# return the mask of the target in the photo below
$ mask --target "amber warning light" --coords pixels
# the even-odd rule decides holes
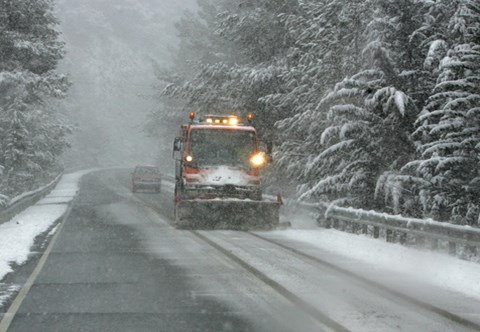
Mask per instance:
[[[207,116],[204,121],[208,124],[228,125],[235,126],[240,124],[239,120],[237,116]]]
[[[189,118],[193,121],[195,117],[195,112],[190,112],[189,114]]]

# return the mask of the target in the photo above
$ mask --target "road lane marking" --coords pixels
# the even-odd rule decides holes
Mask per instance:
[[[36,279],[40,273],[48,258],[58,237],[62,230],[66,220],[70,214],[73,206],[73,204],[71,203],[61,221],[55,234],[52,238],[48,246],[33,271],[5,314],[3,318],[0,322],[0,332],[6,332],[10,326],[23,301],[28,294]]]

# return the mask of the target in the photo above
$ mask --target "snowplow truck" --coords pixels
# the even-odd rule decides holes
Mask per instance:
[[[175,227],[185,229],[269,229],[275,227],[279,221],[279,214],[280,202],[263,200],[261,188],[261,170],[266,166],[268,159],[265,153],[259,150],[259,143],[256,129],[251,125],[252,115],[248,115],[248,124],[243,124],[238,116],[222,116],[208,115],[196,120],[194,112],[190,112],[190,122],[181,126],[180,135],[174,141],[175,175]]]

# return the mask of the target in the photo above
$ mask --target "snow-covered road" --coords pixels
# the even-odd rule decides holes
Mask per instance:
[[[383,331],[387,330],[428,331],[474,330],[478,327],[459,321],[462,317],[480,325],[480,264],[462,261],[445,255],[400,246],[360,236],[316,228],[312,221],[298,213],[288,218],[293,224],[291,229],[266,232],[205,231],[195,232],[177,230],[170,225],[172,213],[172,186],[164,184],[162,194],[145,193],[131,194],[127,171],[111,170],[88,174],[82,182],[80,193],[43,269],[23,301],[10,326],[11,331],[22,330],[29,326],[36,326],[41,330],[89,329],[116,330],[208,330],[309,331],[326,330]],[[10,271],[12,262],[20,264],[26,259],[36,234],[44,232],[66,211],[66,206],[75,194],[80,173],[66,177],[51,195],[10,222],[0,226],[0,240],[10,235],[8,250],[0,250],[0,263],[4,274]],[[3,284],[3,290],[16,294],[22,283]],[[21,237],[14,230],[14,225],[26,227]],[[6,301],[0,312],[6,312],[12,299]],[[42,208],[50,212],[39,215]],[[406,295],[396,297],[395,292]]]

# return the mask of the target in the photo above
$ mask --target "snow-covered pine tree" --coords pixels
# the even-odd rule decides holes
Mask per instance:
[[[340,203],[365,208],[383,208],[373,200],[378,177],[385,171],[401,162],[409,145],[408,134],[402,131],[402,127],[407,126],[415,109],[412,100],[401,91],[392,86],[387,86],[384,73],[380,69],[361,70],[361,72],[337,84],[334,90],[323,99],[320,108],[329,110],[325,123],[326,128],[320,135],[314,130],[309,131],[311,140],[318,139],[323,148],[310,158],[305,175],[310,180],[305,187],[300,199],[307,199],[311,197],[323,198]]]
[[[304,184],[301,189],[301,198],[319,197],[365,208],[382,208],[382,204],[376,204],[374,197],[377,180],[383,172],[398,169],[407,161],[414,149],[409,137],[416,112],[415,102],[402,90],[407,86],[405,76],[419,73],[412,73],[415,63],[419,63],[418,59],[406,51],[411,46],[409,36],[419,23],[414,2],[376,1],[366,5],[365,14],[375,10],[373,14],[364,16],[363,30],[355,29],[361,35],[350,39],[352,46],[346,48],[346,58],[357,56],[358,73],[338,83],[333,90],[323,98],[314,111],[304,112],[311,119],[305,144],[310,147],[308,151],[307,171],[303,173]],[[359,9],[351,8],[349,12],[358,13]],[[406,9],[410,9],[412,15],[405,13]],[[357,50],[354,54],[349,54],[351,50]]]
[[[454,2],[440,1],[438,5],[443,9],[453,13],[448,22],[448,31],[442,35],[443,39],[432,40],[426,63],[427,66],[438,63],[436,84],[424,108],[417,121],[417,129],[414,136],[418,139],[418,149],[420,157],[405,166],[404,171],[426,181],[425,185],[416,189],[421,197],[425,215],[438,220],[461,224],[478,225],[480,201],[480,173],[479,168],[480,134],[480,6],[477,1],[463,0]]]
[[[278,118],[273,114],[267,114],[261,98],[279,90],[281,85],[278,57],[281,59],[291,40],[285,37],[284,27],[278,16],[281,12],[295,10],[297,3],[291,0],[238,3],[232,0],[212,0],[200,2],[200,17],[195,24],[190,23],[181,24],[178,29],[188,31],[190,26],[201,26],[209,42],[200,53],[197,48],[202,46],[191,40],[195,34],[180,34],[186,40],[181,43],[182,60],[191,68],[189,73],[169,76],[175,78],[173,82],[168,82],[168,76],[164,76],[169,84],[165,88],[164,95],[169,98],[176,97],[186,101],[185,108],[201,112],[233,112],[239,114],[255,113],[257,125],[265,135],[271,136],[273,125]],[[178,63],[173,72],[180,74],[186,66]],[[196,51],[188,48],[195,46]],[[184,54],[190,54],[189,59]]]
[[[305,184],[312,180],[304,172],[306,163],[322,149],[318,136],[325,128],[325,120],[326,112],[317,108],[326,91],[333,87],[335,83],[347,76],[354,74],[360,66],[362,60],[360,53],[365,42],[364,38],[365,24],[371,15],[368,1],[323,0],[325,1],[302,1],[298,13],[283,16],[287,31],[296,42],[289,50],[286,56],[284,72],[281,74],[284,81],[284,89],[279,93],[263,98],[272,112],[281,112],[288,117],[277,124],[281,142],[275,155],[275,165],[278,173],[296,182]]]
[[[364,51],[373,59],[373,65],[384,74],[384,84],[377,93],[384,93],[383,100],[377,100],[388,108],[389,95],[393,96],[398,104],[398,110],[402,117],[397,117],[393,111],[385,120],[385,126],[390,128],[392,137],[384,137],[384,146],[378,148],[386,148],[387,152],[393,152],[397,157],[390,156],[383,163],[383,171],[378,178],[375,190],[375,198],[383,197],[385,202],[377,201],[378,207],[394,213],[406,212],[417,216],[419,208],[419,198],[408,187],[422,180],[402,175],[399,169],[415,156],[415,150],[410,136],[414,129],[414,123],[416,115],[427,97],[430,75],[423,67],[424,54],[425,50],[423,46],[424,36],[419,33],[424,24],[424,18],[428,8],[424,2],[405,0],[397,1],[383,0],[377,2],[377,6],[375,18],[369,25],[369,43]],[[389,144],[392,150],[388,150]]]
[[[0,186],[0,192],[11,194],[30,189],[43,180],[56,165],[57,158],[66,145],[66,141],[63,139],[66,128],[58,122],[48,104],[49,97],[62,97],[69,84],[64,76],[54,74],[55,67],[63,55],[63,45],[58,39],[58,33],[55,27],[57,23],[53,13],[53,1],[49,0],[32,1],[20,0],[5,0],[0,3],[0,72],[0,163],[4,168]]]

